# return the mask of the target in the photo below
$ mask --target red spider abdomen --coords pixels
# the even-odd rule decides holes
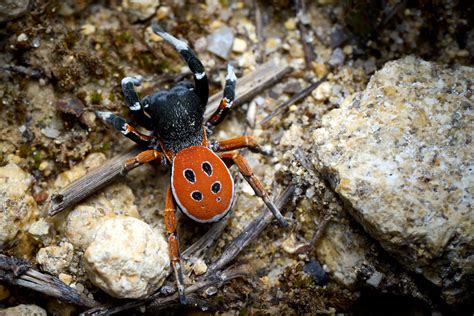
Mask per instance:
[[[214,153],[206,147],[202,146],[192,146],[178,152],[173,160],[171,182],[171,186],[174,198],[182,211],[189,217],[197,222],[206,223],[217,221],[226,215],[232,205],[234,191],[233,180],[229,171],[223,161]]]

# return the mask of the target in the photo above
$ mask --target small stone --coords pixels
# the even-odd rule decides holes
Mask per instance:
[[[42,218],[37,221],[31,224],[29,229],[28,232],[31,236],[37,240],[42,241],[46,240],[45,239],[49,234],[50,225],[49,224],[45,219]]]
[[[286,29],[289,30],[295,30],[296,28],[296,20],[293,18],[289,18],[285,23],[285,25],[284,23]]]
[[[145,20],[153,16],[157,10],[159,4],[159,0],[123,0],[122,4],[124,11],[130,13],[139,20]]]
[[[37,262],[41,265],[42,270],[50,273],[54,275],[58,275],[66,270],[69,266],[73,258],[73,252],[74,248],[73,245],[67,242],[63,242],[60,246],[50,246],[42,248],[37,252],[36,258]]]
[[[232,29],[226,26],[222,26],[215,31],[207,37],[207,50],[221,58],[227,60],[231,51],[234,41],[234,37]]]
[[[160,287],[168,275],[170,264],[167,244],[161,233],[154,230],[146,223],[135,218],[128,217],[126,218],[115,218],[105,221],[97,231],[95,238],[86,251],[84,255],[86,270],[90,280],[97,286],[113,297],[122,298],[132,298],[137,299],[146,297]]]
[[[63,273],[60,273],[58,277],[61,281],[68,285],[70,285],[73,279],[71,275]]]
[[[36,305],[28,304],[22,304],[14,307],[7,308],[0,311],[0,315],[3,316],[31,316],[29,315],[36,316],[47,316],[47,312],[42,308]]]
[[[345,55],[351,55],[353,51],[353,47],[350,45],[346,45],[345,47],[344,45],[343,51]]]
[[[379,286],[383,278],[383,274],[377,271],[376,270],[366,282],[367,284],[372,286],[376,288]]]
[[[325,76],[328,72],[327,66],[325,64],[321,63],[319,63],[313,62],[312,64],[313,70],[316,74],[317,78],[321,78]]]
[[[247,45],[246,41],[240,38],[236,38],[234,41],[233,45],[232,50],[237,53],[242,53],[247,50]]]
[[[312,95],[316,100],[321,101],[327,100],[331,95],[332,91],[332,84],[326,81],[322,83],[314,90],[313,89]]]
[[[319,285],[324,284],[326,283],[328,279],[325,271],[322,267],[320,263],[313,258],[311,258],[309,262],[307,262],[304,266],[303,271],[309,275],[310,275],[314,282]]]
[[[339,66],[343,65],[345,60],[345,56],[343,50],[339,48],[336,48],[331,55],[329,62],[330,65],[333,66]]]
[[[268,39],[267,39],[265,43],[265,54],[270,54],[278,50],[282,45],[281,39],[279,38],[273,37]]]
[[[28,36],[24,33],[22,33],[17,37],[17,41],[19,42],[23,42],[28,40]]]
[[[82,34],[87,36],[88,35],[94,34],[96,31],[96,29],[95,25],[90,24],[86,24],[81,27],[81,32]]]
[[[14,163],[10,163],[0,168],[0,249],[6,246],[7,243],[11,241],[22,228],[25,223],[27,223],[37,210],[36,204],[33,198],[28,192],[32,183],[32,178],[29,174],[25,172]]]
[[[207,268],[208,268],[206,264],[202,259],[198,259],[196,263],[194,263],[193,268],[193,272],[198,276],[203,274],[207,272]]]

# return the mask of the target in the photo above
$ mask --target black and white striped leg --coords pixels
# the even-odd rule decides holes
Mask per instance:
[[[222,122],[232,106],[235,98],[236,78],[235,74],[233,70],[233,67],[229,64],[227,68],[228,73],[226,77],[226,81],[223,96],[218,108],[207,122],[206,125],[208,131],[212,131],[216,126]]]
[[[153,130],[153,124],[152,120],[144,111],[143,106],[134,88],[135,86],[139,86],[144,78],[140,76],[136,76],[134,77],[127,77],[123,78],[121,83],[125,101],[135,121],[140,125],[149,130]]]
[[[139,132],[132,126],[127,123],[125,119],[110,112],[105,112],[97,111],[96,113],[98,117],[100,117],[103,121],[112,126],[117,130],[121,132],[122,134],[136,143],[143,146],[148,147],[152,146],[152,142],[155,138],[155,137],[142,134]]]
[[[168,33],[163,30],[156,22],[152,22],[152,30],[158,35],[162,37],[165,41],[174,46],[183,58],[187,64],[194,76],[195,86],[196,92],[201,102],[203,108],[207,105],[209,94],[209,89],[208,80],[204,68],[202,64],[195,54],[189,47],[187,44]]]

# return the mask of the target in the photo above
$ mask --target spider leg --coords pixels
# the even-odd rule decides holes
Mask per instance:
[[[126,161],[125,162],[123,166],[122,174],[126,174],[129,171],[140,165],[156,160],[160,163],[164,162],[166,158],[165,158],[164,154],[157,150],[153,149],[149,149],[141,152],[136,156]]]
[[[134,77],[127,77],[123,78],[121,82],[123,94],[127,105],[135,121],[142,126],[149,130],[153,130],[153,122],[151,118],[144,112],[143,108],[144,108],[134,88],[136,86],[140,85],[144,77],[138,76]]]
[[[254,174],[252,169],[244,157],[240,153],[236,151],[224,153],[221,156],[222,160],[229,166],[233,164],[237,165],[240,172],[245,179],[250,185],[253,189],[256,195],[261,198],[272,213],[282,226],[287,227],[288,223],[276,206],[271,200],[264,188],[263,185]]]
[[[152,141],[156,138],[154,136],[150,136],[142,134],[135,129],[134,127],[127,123],[125,119],[110,112],[105,112],[97,111],[96,113],[102,120],[108,124],[113,126],[117,130],[121,132],[122,134],[136,143],[145,147],[148,147],[152,145]]]
[[[196,92],[201,102],[203,109],[207,104],[209,93],[209,89],[208,80],[206,75],[205,70],[201,62],[187,44],[168,33],[163,30],[156,22],[152,22],[152,28],[153,32],[162,37],[165,41],[174,46],[183,58],[192,72],[194,77]]]
[[[174,270],[179,295],[181,304],[186,304],[185,288],[184,283],[183,274],[181,264],[179,246],[177,235],[176,207],[172,194],[172,191],[170,187],[168,187],[165,204],[165,212],[164,216],[165,224],[168,236],[169,254],[170,260]]]
[[[222,122],[232,106],[235,98],[236,77],[232,66],[228,63],[227,69],[228,75],[227,73],[223,97],[217,109],[211,117],[206,124],[208,131],[212,131],[216,126]]]
[[[256,141],[254,137],[250,136],[241,136],[239,137],[225,140],[221,141],[213,141],[211,144],[211,150],[218,152],[224,152],[243,148],[247,148],[251,151],[256,153],[267,154],[271,153],[262,148]]]

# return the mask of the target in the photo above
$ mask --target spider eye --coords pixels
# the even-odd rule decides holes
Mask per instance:
[[[186,169],[184,172],[184,175],[187,180],[192,183],[195,183],[195,175],[194,171],[190,169]]]
[[[197,201],[201,201],[203,196],[202,197],[202,193],[198,191],[193,191],[191,195],[192,198]]]
[[[211,187],[211,191],[216,194],[220,191],[221,187],[221,184],[218,182],[214,182]]]
[[[212,168],[210,164],[207,161],[202,163],[202,168],[205,173],[209,176],[213,175],[212,174]]]

